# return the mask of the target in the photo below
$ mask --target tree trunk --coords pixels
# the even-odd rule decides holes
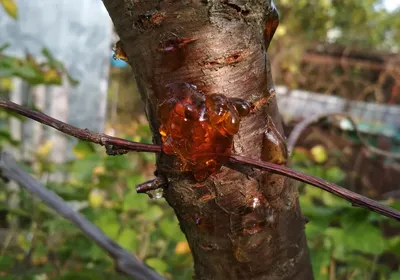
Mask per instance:
[[[154,137],[154,142],[160,145],[159,124],[156,112],[158,104],[166,93],[166,85],[171,83],[186,82],[196,85],[205,94],[217,93],[249,100],[254,100],[269,95],[273,88],[268,58],[266,54],[267,44],[264,33],[266,24],[274,15],[271,0],[135,0],[103,0],[121,39],[123,48],[133,69]],[[218,173],[211,176],[203,183],[164,171],[166,166],[171,168],[170,157],[163,154],[157,158],[158,173],[169,178],[170,182],[165,191],[165,198],[174,209],[189,243],[194,259],[195,279],[266,279],[270,280],[297,279],[313,279],[304,230],[305,222],[298,205],[298,194],[290,180],[282,176],[261,172],[258,177],[250,177],[225,167]],[[286,154],[284,141],[275,146],[267,139],[268,133],[275,129],[282,132],[281,121],[274,97],[269,105],[242,120],[240,130],[234,139],[234,152],[243,156],[286,164]]]

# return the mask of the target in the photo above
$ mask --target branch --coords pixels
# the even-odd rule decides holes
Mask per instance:
[[[13,180],[33,194],[39,197],[46,205],[71,222],[80,229],[86,236],[94,241],[97,245],[103,249],[115,260],[116,270],[135,279],[145,280],[149,279],[156,280],[162,280],[164,278],[151,269],[110,239],[97,227],[77,212],[71,209],[61,198],[51,191],[47,189],[17,165],[17,164],[10,154],[1,151],[0,156],[0,176],[9,180]]]
[[[275,173],[289,177],[317,187],[349,201],[354,206],[359,206],[396,220],[400,221],[400,212],[392,208],[383,205],[373,200],[316,177],[282,166],[271,163],[254,160],[238,156],[232,155],[227,165],[228,167],[240,170],[243,165],[245,165],[259,169]],[[156,153],[161,152],[161,147],[153,144],[143,144],[101,134],[93,133],[86,129],[83,130],[54,119],[42,113],[33,111],[11,102],[7,100],[0,99],[0,108],[4,108],[10,111],[19,113],[25,116],[38,121],[42,123],[53,127],[60,131],[83,140],[90,141],[102,145],[111,144],[126,149],[134,151],[151,152]]]
[[[161,147],[155,145],[133,142],[110,136],[89,131],[88,129],[81,129],[71,125],[65,123],[40,112],[31,110],[29,109],[2,98],[0,98],[0,108],[3,108],[8,111],[17,113],[24,116],[37,121],[48,126],[55,128],[57,130],[66,134],[82,140],[92,142],[103,146],[108,145],[112,145],[122,149],[126,149],[131,151],[144,152],[161,152]]]
[[[320,121],[325,118],[332,117],[339,117],[347,119],[351,124],[357,136],[361,142],[363,146],[364,146],[372,153],[382,156],[395,159],[400,159],[400,154],[393,153],[385,151],[370,145],[361,134],[354,119],[350,114],[338,112],[334,112],[332,113],[326,113],[320,114],[304,120],[296,125],[289,137],[287,141],[287,146],[289,151],[292,152],[299,138],[305,129],[309,126]]]
[[[366,197],[351,191],[314,176],[310,175],[279,165],[274,164],[267,162],[263,162],[239,156],[230,156],[230,162],[235,164],[245,164],[252,167],[282,175],[292,178],[310,185],[312,185],[342,198],[350,202],[354,206],[362,207],[390,218],[400,221],[400,211],[384,205]]]

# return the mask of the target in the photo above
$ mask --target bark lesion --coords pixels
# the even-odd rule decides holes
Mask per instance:
[[[230,1],[226,0],[221,3],[233,9],[239,14],[245,16],[249,15],[251,11],[250,8],[246,7],[248,5],[241,5],[234,2],[239,2],[237,1]]]
[[[157,10],[151,10],[153,11],[148,11],[144,13],[137,16],[137,20],[135,21],[134,25],[138,30],[142,32],[150,29],[155,28],[161,25],[166,16],[166,14]]]

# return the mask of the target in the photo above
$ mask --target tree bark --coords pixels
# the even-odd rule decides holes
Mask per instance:
[[[264,33],[266,22],[273,16],[271,0],[103,0],[113,21],[135,75],[154,137],[154,142],[161,145],[156,112],[158,103],[166,93],[166,85],[171,83],[186,82],[196,85],[205,94],[217,93],[252,101],[269,95],[273,88],[269,61],[266,54],[267,44]],[[264,173],[252,178],[226,167],[200,184],[185,176],[164,171],[167,167],[171,168],[171,157],[162,154],[157,159],[158,174],[169,178],[169,185],[165,190],[165,198],[174,209],[189,243],[194,259],[195,279],[266,279],[270,280],[297,279],[313,279],[304,230],[305,222],[298,205],[298,194],[291,180],[279,175]],[[282,133],[281,120],[274,97],[269,105],[242,120],[240,130],[234,139],[234,153],[257,159],[272,160],[286,155],[284,145],[277,148],[265,142],[265,135],[274,127]]]

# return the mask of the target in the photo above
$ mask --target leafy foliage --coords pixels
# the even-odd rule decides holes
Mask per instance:
[[[311,44],[316,41],[323,42],[329,42],[366,48],[372,48],[384,50],[391,50],[399,47],[398,43],[400,39],[400,9],[390,12],[382,8],[382,0],[373,0],[355,1],[351,0],[333,1],[310,1],[302,0],[298,1],[280,0],[275,0],[281,15],[280,31],[278,33],[279,40],[285,34],[284,40],[296,37],[305,44]],[[331,34],[333,30],[335,35]]]
[[[400,230],[398,223],[392,223],[383,217],[367,210],[353,207],[347,202],[328,193],[310,186],[306,186],[301,189],[300,201],[302,211],[309,221],[306,227],[306,233],[310,249],[315,279],[391,279],[397,275],[392,269],[399,269],[400,257],[400,237],[392,234]],[[332,155],[320,145],[308,150],[297,148],[293,158],[295,168],[335,183],[343,185],[346,173],[334,164],[336,158],[342,155]],[[392,207],[399,209],[400,203],[395,201],[386,202]],[[387,258],[391,258],[395,264],[387,262]]]
[[[66,76],[71,85],[77,85],[78,81],[73,78],[68,72],[63,63],[62,63],[55,58],[48,49],[44,48],[42,50],[42,54],[46,61],[40,62],[31,55],[32,54],[27,53],[25,59],[6,55],[4,53],[10,46],[6,43],[0,46],[0,79],[15,77],[19,77],[31,85],[45,84],[52,85],[60,85],[62,82],[62,75]],[[17,6],[14,0],[0,0],[0,5],[2,5],[7,14],[17,20]]]
[[[390,12],[382,8],[382,0],[367,0],[361,1],[347,0],[333,1],[327,0],[315,1],[301,0],[297,1],[281,0],[274,0],[280,14],[280,24],[268,51],[270,55],[275,79],[287,86],[295,88],[302,83],[303,76],[301,71],[305,71],[303,57],[307,50],[313,48],[320,43],[325,43],[341,45],[348,49],[378,50],[379,51],[400,53],[400,9]],[[351,73],[355,77],[359,77],[360,73]]]
[[[125,248],[136,255],[150,266],[170,279],[191,279],[192,271],[192,261],[188,245],[171,208],[162,200],[151,200],[145,195],[136,193],[135,185],[149,178],[154,168],[154,159],[137,153],[114,157],[106,156],[103,151],[86,142],[78,142],[74,149],[77,159],[69,162],[67,166],[48,163],[46,159],[52,148],[46,143],[38,149],[37,157],[38,167],[34,174],[42,181],[54,170],[61,170],[65,176],[62,181],[47,180],[47,186],[68,201],[71,207],[79,211]],[[300,201],[303,213],[309,220],[306,229],[316,279],[326,279],[333,273],[337,279],[362,279],[376,275],[377,279],[396,279],[398,273],[384,261],[389,257],[399,262],[400,250],[400,237],[386,234],[388,227],[398,227],[396,223],[390,224],[385,218],[365,210],[352,207],[346,202],[320,190],[308,186],[301,189]],[[0,258],[0,272],[4,276],[13,275],[14,279],[33,279],[41,275],[58,279],[124,279],[113,272],[113,261],[100,249],[67,221],[59,217],[24,191],[18,193],[21,207],[6,212],[6,221],[23,220],[18,227],[9,225],[10,229],[3,239],[3,249]],[[340,184],[346,175],[343,170],[328,164],[332,156],[322,146],[308,151],[298,150],[293,159],[295,168]],[[0,209],[8,209],[7,202],[15,193],[0,187]],[[151,139],[148,130],[138,127],[137,141],[147,142]],[[393,207],[400,208],[400,204],[393,201],[388,203]],[[17,269],[22,266],[25,270]]]
[[[32,55],[28,54],[26,55],[25,59],[6,55],[3,53],[9,46],[6,44],[0,47],[0,77],[4,78],[15,77],[19,77],[32,85],[47,84],[60,85],[62,82],[62,75],[65,74],[72,85],[77,85],[77,80],[73,79],[61,62],[55,59],[48,49],[43,48],[42,53],[46,60],[47,61],[39,63]]]
[[[49,163],[43,164],[51,149],[41,147],[42,152],[37,154],[38,167],[37,176],[42,182],[53,170],[62,170],[66,178],[60,182],[48,181],[47,186],[68,201],[69,205],[84,215],[103,230],[106,234],[159,272],[174,279],[187,279],[192,275],[190,250],[183,234],[180,230],[172,209],[162,200],[151,200],[145,195],[136,193],[135,186],[149,176],[154,167],[154,159],[134,153],[123,156],[110,157],[88,143],[80,142],[75,147],[74,152],[78,159],[69,162],[67,167]],[[12,242],[3,244],[3,252],[0,258],[0,272],[4,275],[18,275],[16,279],[34,279],[39,275],[45,275],[63,279],[110,279],[118,279],[115,273],[112,261],[106,254],[67,221],[51,212],[42,204],[23,191],[18,194],[21,206],[16,214],[11,211],[6,214],[7,220],[24,219],[20,226],[14,228],[10,225],[10,230],[6,235]],[[0,187],[0,209],[7,209],[7,201],[13,194]],[[21,265],[26,268],[22,271],[17,268]]]

